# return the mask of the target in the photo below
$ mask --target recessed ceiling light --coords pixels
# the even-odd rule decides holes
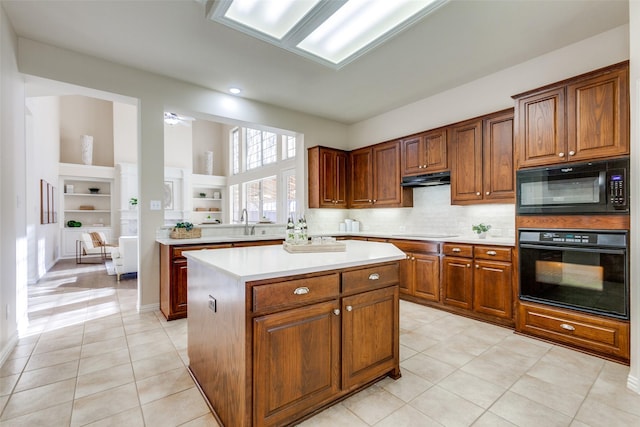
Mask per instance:
[[[232,94],[236,95],[241,93],[241,89],[240,89],[236,87],[231,87],[230,89],[229,87],[229,92]]]
[[[213,1],[207,12],[208,18],[335,69],[340,68],[412,25],[447,2],[447,0],[250,0]]]

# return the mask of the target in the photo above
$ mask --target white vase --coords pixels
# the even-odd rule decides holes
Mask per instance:
[[[82,160],[83,164],[88,165],[92,165],[93,142],[93,137],[89,135],[82,135],[81,139],[82,139],[81,145],[82,149]]]
[[[211,151],[205,151],[204,156],[205,169],[205,173],[208,175],[213,175],[213,152]]]

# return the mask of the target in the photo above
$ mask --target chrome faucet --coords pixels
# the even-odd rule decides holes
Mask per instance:
[[[252,227],[250,231],[249,230],[248,217],[248,213],[246,208],[245,207],[242,211],[240,221],[244,221],[244,235],[250,235],[248,234],[254,235],[255,233],[255,225]]]

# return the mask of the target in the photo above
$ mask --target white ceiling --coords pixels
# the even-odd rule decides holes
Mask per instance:
[[[628,23],[628,0],[452,0],[404,32],[339,70],[326,67],[207,19],[205,0],[75,0],[71,1],[31,0],[0,0],[18,36],[54,45],[225,92],[232,86],[242,87],[244,97],[346,123],[354,123],[465,83],[618,26]]]

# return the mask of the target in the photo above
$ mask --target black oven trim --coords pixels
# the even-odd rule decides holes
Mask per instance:
[[[629,256],[628,246],[629,230],[609,230],[600,229],[596,230],[572,229],[553,229],[521,228],[517,230],[518,242],[518,298],[523,301],[527,301],[560,308],[611,318],[626,320],[630,320],[630,299]],[[599,248],[602,253],[624,254],[625,260],[624,271],[625,305],[624,307],[625,313],[621,314],[567,304],[533,296],[523,295],[521,286],[522,282],[523,263],[524,258],[521,254],[521,248],[542,249],[558,249],[563,248],[572,249],[580,251],[592,251]],[[521,242],[520,237],[522,231],[527,232],[555,232],[609,234],[624,235],[624,246],[619,245],[597,244],[563,243],[551,242],[539,243]]]

